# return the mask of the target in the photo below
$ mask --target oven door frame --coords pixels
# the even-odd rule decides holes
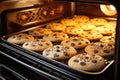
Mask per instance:
[[[119,78],[118,79],[119,75],[117,74],[120,74],[120,67],[119,69],[120,65],[120,62],[119,64],[120,60],[120,53],[119,55],[120,51],[120,37],[119,39],[120,33],[120,5],[119,0],[115,0],[114,2],[114,0],[110,0],[106,1],[101,0],[102,2],[100,3],[105,3],[105,4],[109,2],[111,2],[111,4],[112,4],[116,7],[117,11],[117,20],[116,33],[115,46],[115,52],[114,61],[115,59],[114,66],[114,80],[118,80]],[[88,1],[88,3],[95,3],[98,1],[93,0],[89,2],[88,0],[72,0],[70,1],[78,2],[84,2]],[[2,34],[0,36],[1,37],[6,34],[7,31],[5,30],[7,30],[5,26],[4,27],[3,29],[2,27]],[[6,14],[1,14],[1,18],[7,19],[5,17]],[[7,24],[3,22],[0,24],[4,25]],[[69,1],[70,0],[63,0],[65,1]],[[1,43],[1,38],[0,41]],[[99,5],[99,2],[98,3]]]

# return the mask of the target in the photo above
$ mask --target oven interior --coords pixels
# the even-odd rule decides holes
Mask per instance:
[[[11,72],[16,75],[11,75],[14,76],[10,79],[12,80],[12,78],[22,78],[26,80],[27,79],[34,79],[39,80],[45,77],[48,79],[73,79],[86,79],[86,75],[91,77],[91,80],[94,79],[101,80],[108,79],[112,80],[113,78],[114,77],[110,75],[113,75],[113,63],[114,61],[113,56],[107,58],[108,62],[108,64],[102,71],[93,73],[87,73],[77,71],[69,67],[64,64],[57,61],[46,58],[35,52],[31,51],[21,48],[21,46],[7,42],[6,39],[10,36],[19,33],[26,32],[33,29],[41,27],[45,27],[48,24],[52,22],[58,22],[63,19],[66,18],[71,18],[77,15],[85,15],[90,17],[91,18],[97,17],[102,18],[108,19],[110,21],[116,21],[117,13],[111,15],[107,15],[102,12],[100,8],[100,3],[85,2],[81,2],[57,1],[52,1],[54,2],[49,2],[45,4],[41,5],[42,4],[37,4],[30,6],[26,7],[16,8],[5,10],[1,13],[1,33],[2,31],[1,38],[2,36],[0,46],[1,44],[2,48],[0,48],[0,50],[6,54],[1,53],[3,54],[0,55],[4,57],[2,58],[1,58],[0,79],[2,79],[4,80],[4,76],[9,76],[4,74],[4,70],[5,71]],[[9,57],[7,56],[11,56],[13,60],[14,59],[22,62],[32,67],[25,66],[22,65],[12,60],[9,61]],[[39,79],[35,79],[42,73],[42,75],[40,79]],[[20,66],[16,66],[16,63],[17,64],[24,67],[18,67]],[[32,70],[33,74],[30,75],[30,74]],[[106,4],[106,3],[103,2],[102,5]],[[19,70],[18,71],[14,70],[15,69]],[[110,4],[108,3],[107,3],[108,6]],[[15,63],[15,66],[14,64],[12,63]]]

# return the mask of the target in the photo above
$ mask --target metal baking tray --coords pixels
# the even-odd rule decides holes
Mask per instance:
[[[56,66],[60,66],[60,67],[64,69],[64,68],[67,69],[67,68],[70,69],[77,71],[77,72],[81,72],[85,74],[96,75],[100,74],[106,71],[114,62],[113,58],[109,58],[111,59],[107,58],[105,59],[106,61],[106,65],[101,71],[93,72],[82,71],[78,71],[72,68],[67,65],[67,61],[58,61],[47,58],[47,61],[49,61],[53,64],[57,65]],[[22,31],[15,33],[3,36],[1,39],[11,45],[15,47],[19,47],[19,50],[21,47],[21,51],[22,50],[27,52],[30,51],[30,53],[28,53],[36,56],[37,54],[37,57],[41,56],[41,54],[36,52],[24,49],[20,46],[22,45],[19,45],[7,42],[7,40],[6,40],[9,36],[23,32],[25,32],[31,30],[35,28],[42,27],[44,27],[46,24],[40,26],[36,26],[32,28]],[[60,64],[58,65],[55,64]],[[46,59],[46,58],[45,57],[45,59]],[[61,66],[62,64],[62,67]]]

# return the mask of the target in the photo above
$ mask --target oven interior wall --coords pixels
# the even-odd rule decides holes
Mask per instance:
[[[49,0],[0,0],[0,15],[1,15],[2,12],[6,10],[17,8],[25,7],[29,6],[38,5],[36,4],[42,5],[48,3]],[[0,34],[1,34],[2,28],[1,30],[2,25],[1,27],[1,22],[2,20],[0,16]]]
[[[117,15],[109,16],[106,15],[101,11],[100,6],[102,4],[98,4],[84,3],[76,2],[75,5],[76,5],[75,8],[76,8],[75,12],[78,16],[79,14],[84,15],[96,17],[108,17],[115,18],[116,16]]]

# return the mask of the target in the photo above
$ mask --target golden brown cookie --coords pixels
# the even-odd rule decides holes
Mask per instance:
[[[115,32],[115,28],[113,27],[108,26],[110,27],[103,26],[99,26],[101,27],[97,27],[92,31],[95,32],[93,31],[101,33],[103,35],[110,35]]]
[[[91,41],[99,41],[103,36],[103,35],[97,32],[89,31],[85,31],[81,34],[79,34],[79,36],[87,39]]]
[[[93,72],[102,70],[106,65],[105,60],[104,58],[100,56],[95,54],[93,55],[92,55],[85,53],[80,53],[82,54],[78,54],[70,58],[68,62],[68,66],[69,66],[73,68],[80,71],[86,71]]]
[[[73,26],[77,25],[77,22],[76,22],[72,19],[65,18],[67,19],[62,19],[61,22],[63,25],[68,26]]]
[[[30,50],[39,52],[42,51],[47,48],[53,46],[52,42],[48,40],[38,39],[37,40],[26,42],[21,46],[24,48]]]
[[[68,35],[64,33],[60,32],[56,32],[43,36],[43,39],[52,41],[53,42],[58,42],[64,40],[68,38]]]
[[[53,32],[49,29],[43,28],[35,28],[37,29],[33,29],[29,31],[28,32],[28,33],[36,37],[40,37],[51,33]]]
[[[77,53],[77,52],[73,47],[69,46],[56,45],[51,47],[50,47],[44,50],[42,55],[49,58],[57,60],[61,60],[70,58],[71,57]]]
[[[92,18],[91,20],[90,18],[90,23],[96,26],[101,26],[106,24],[107,22],[107,20],[103,18]]]
[[[54,22],[48,24],[47,23],[46,28],[53,30],[51,31],[64,31],[66,27],[66,26],[60,23]]]
[[[80,23],[84,23],[90,20],[88,16],[82,15],[77,15],[72,18],[75,22]]]
[[[90,44],[90,41],[88,39],[84,38],[68,38],[70,39],[66,39],[61,42],[61,45],[68,45],[74,47],[76,49],[84,48],[85,47]]]
[[[65,33],[71,35],[78,35],[83,33],[83,29],[82,29],[79,27],[68,27],[65,29]]]
[[[116,28],[117,23],[115,22],[117,21],[110,21],[108,22],[104,25],[109,27],[110,26],[114,28]]]
[[[78,27],[79,27],[83,29],[84,30],[94,30],[92,29],[96,28],[96,26],[92,24],[88,23],[79,23],[79,24],[75,26]]]
[[[100,39],[100,42],[108,43],[113,44],[115,44],[115,38],[111,36],[104,36],[104,37]]]
[[[111,56],[113,56],[114,52],[114,45],[109,43],[95,42],[97,43],[92,43],[86,47],[85,48],[85,52],[87,52],[89,54],[97,54],[104,57]]]
[[[31,35],[24,33],[21,33],[13,35],[9,37],[8,37],[7,41],[13,43],[18,44],[22,44],[28,41],[33,41],[34,39],[35,38]]]

